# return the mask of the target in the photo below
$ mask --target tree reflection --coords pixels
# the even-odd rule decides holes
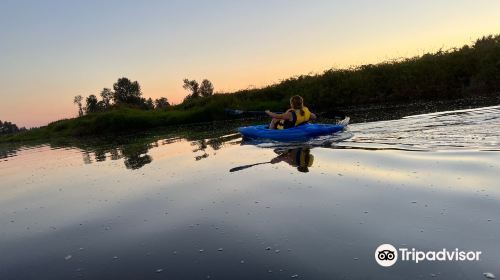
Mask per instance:
[[[122,149],[122,153],[125,159],[124,163],[127,169],[131,169],[133,170],[138,169],[152,162],[152,157],[146,153],[154,146],[148,143],[149,144],[140,144],[142,145],[137,144],[126,146]]]
[[[184,138],[175,137],[173,138],[169,138],[156,140],[139,138],[135,139],[127,139],[127,143],[122,143],[110,144],[106,142],[97,142],[93,144],[85,143],[88,145],[83,148],[83,160],[85,164],[89,164],[93,162],[102,162],[108,160],[106,159],[115,160],[124,159],[124,164],[127,169],[136,170],[152,162],[153,158],[148,154],[150,149],[156,147],[170,144],[181,140]],[[223,147],[225,142],[238,138],[238,135],[233,135],[229,136],[225,136],[208,139],[200,139],[189,142],[194,147],[192,151],[195,153],[202,153],[195,156],[195,160],[198,161],[209,157],[209,150],[216,151]],[[65,145],[69,145],[69,143],[65,143]]]
[[[71,148],[79,150],[84,164],[94,164],[104,162],[108,160],[123,160],[124,165],[127,169],[134,170],[139,169],[152,162],[153,158],[149,153],[152,148],[171,144],[176,142],[187,141],[193,146],[192,152],[197,153],[194,160],[198,161],[209,157],[209,155],[215,155],[217,150],[221,149],[226,143],[240,138],[239,134],[231,134],[210,138],[201,138],[207,135],[206,130],[196,131],[186,129],[182,132],[186,134],[169,133],[162,137],[153,134],[143,135],[119,136],[109,135],[101,137],[80,139],[76,138],[60,138],[51,140],[49,144],[51,149]],[[17,151],[23,147],[36,147],[39,143],[34,143],[31,145],[4,145],[0,146],[0,161],[9,157],[15,156]],[[217,134],[228,133],[224,130],[216,130]],[[215,133],[210,130],[211,136]],[[234,142],[231,144],[239,144],[239,142]]]
[[[92,162],[91,155],[88,151],[84,151],[82,152],[83,160],[84,164],[91,164]]]
[[[7,147],[0,147],[0,160],[4,159],[7,160],[7,158],[15,156],[17,153],[17,147],[11,147],[5,146]]]
[[[106,160],[106,152],[108,152],[104,149],[98,149],[94,151],[95,158],[96,162],[101,162]]]
[[[196,153],[201,151],[204,154],[195,156],[195,160],[198,161],[202,159],[206,158],[210,155],[206,152],[207,147],[208,149],[207,140],[203,139],[201,140],[199,140],[191,142],[192,147],[193,146],[197,146],[198,147],[193,150],[193,153]]]
[[[85,150],[82,151],[83,161],[86,164],[92,164],[93,162],[92,157],[97,162],[103,162],[108,159],[113,160],[119,160],[123,158],[125,167],[133,170],[138,169],[152,162],[152,157],[147,154],[152,147],[156,147],[158,146],[156,142],[150,143],[138,143],[109,146],[102,146],[94,145],[90,147],[85,147]]]
[[[120,152],[120,150],[116,148],[111,148],[109,152],[110,152],[110,159],[113,160],[117,160],[122,158],[123,156]]]
[[[203,152],[201,153],[203,154],[199,155],[195,156],[195,160],[198,161],[209,157],[207,150],[210,147],[214,152],[214,156],[216,151],[220,149],[224,146],[224,144],[232,140],[239,138],[239,137],[238,133],[234,135],[224,136],[212,138],[207,140],[207,139],[196,140],[196,141],[191,142],[191,145],[196,147],[197,148],[193,149],[193,153]]]

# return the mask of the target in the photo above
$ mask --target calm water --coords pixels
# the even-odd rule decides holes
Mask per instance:
[[[46,144],[26,147],[0,145],[0,279],[324,279],[484,279],[483,273],[488,272],[500,276],[500,132],[500,106],[406,117],[400,120],[354,124],[345,133],[313,140],[308,143],[244,143],[231,123],[222,129],[197,128],[195,134],[182,131],[118,139]],[[374,260],[375,248],[383,243],[422,250],[456,249],[482,251],[480,262],[423,262],[419,264],[400,262],[389,268],[380,267]]]

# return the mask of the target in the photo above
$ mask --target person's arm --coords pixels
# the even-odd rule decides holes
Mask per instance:
[[[310,115],[310,119],[313,120],[317,119],[317,116],[313,113],[311,111]]]
[[[288,112],[281,114],[277,114],[272,112],[268,110],[264,111],[271,117],[276,119],[287,120],[291,120],[292,118],[292,114],[289,112]]]

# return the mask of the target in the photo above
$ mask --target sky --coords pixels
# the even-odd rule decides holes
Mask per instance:
[[[500,0],[424,0],[414,1],[392,0],[313,0],[309,1],[281,0],[143,0],[0,0],[0,120],[7,120],[26,127],[40,126],[59,119],[73,117],[77,114],[77,108],[72,102],[74,95],[96,95],[105,87],[111,88],[118,78],[125,77],[140,83],[144,97],[156,98],[164,96],[174,103],[180,103],[187,93],[182,87],[182,79],[211,80],[217,92],[229,92],[240,89],[265,86],[296,75],[322,72],[331,68],[342,68],[415,55],[469,44],[481,36],[500,33]]]

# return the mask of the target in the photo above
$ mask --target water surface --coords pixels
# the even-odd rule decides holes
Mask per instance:
[[[499,275],[500,245],[500,184],[497,177],[500,172],[500,106],[413,116],[399,120],[354,124],[344,133],[312,140],[307,143],[244,143],[230,123],[224,129],[198,128],[198,133],[170,132],[108,140],[61,142],[27,146],[0,145],[0,279],[365,279],[417,279],[438,277],[444,279],[482,279],[484,271]],[[480,262],[418,263],[399,263],[389,268],[382,268],[374,261],[374,249],[384,243],[424,250],[455,249],[483,251]]]

